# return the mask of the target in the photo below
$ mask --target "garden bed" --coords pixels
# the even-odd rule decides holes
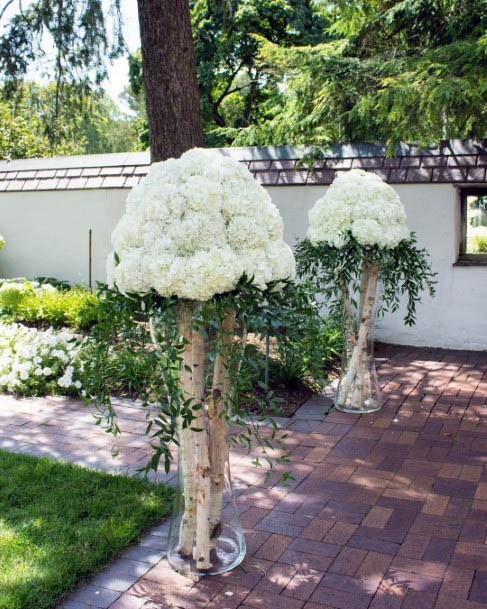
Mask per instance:
[[[160,522],[172,509],[172,489],[143,479],[112,475],[88,470],[76,466],[33,457],[0,451],[0,609],[48,609],[74,587],[80,579],[87,577],[112,558],[150,526]]]

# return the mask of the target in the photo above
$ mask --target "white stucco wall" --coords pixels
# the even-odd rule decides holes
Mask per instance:
[[[127,191],[120,189],[49,191],[0,193],[0,233],[6,238],[6,246],[0,254],[0,275],[8,277],[52,276],[78,283],[86,283],[88,279],[88,230],[93,230],[93,280],[103,280],[105,276],[105,260],[110,247],[110,234],[122,212]],[[401,312],[387,316],[379,322],[377,334],[382,340],[395,343],[452,348],[487,349],[487,267],[453,267],[457,255],[460,214],[456,188],[450,184],[397,185],[396,188],[406,207],[410,229],[417,233],[419,243],[431,252],[433,268],[438,274],[437,296],[433,299],[425,295],[418,309],[417,325],[408,329],[402,322]],[[305,235],[307,227],[307,213],[317,198],[326,191],[326,187],[318,186],[268,187],[268,191],[284,217],[286,240],[291,244]]]
[[[412,184],[394,186],[405,206],[410,229],[416,233],[419,245],[428,249],[434,271],[438,274],[437,294],[434,298],[424,295],[417,309],[417,324],[410,328],[403,324],[404,308],[393,314],[388,314],[378,322],[376,336],[386,342],[423,346],[480,350],[487,350],[487,266],[453,266],[457,258],[460,232],[460,206],[457,188],[451,184]],[[273,187],[268,190],[280,209],[285,221],[286,240],[291,243],[305,235],[308,223],[307,214],[317,198],[326,192],[327,187],[308,186],[304,187]]]
[[[88,254],[88,232],[91,227],[93,235],[93,282],[105,279],[105,259],[110,247],[110,235],[123,210],[123,204],[127,191],[120,189],[18,192],[0,194],[0,233],[4,236],[6,244],[0,255],[0,275],[7,277],[23,277],[50,276],[76,283],[88,283]]]

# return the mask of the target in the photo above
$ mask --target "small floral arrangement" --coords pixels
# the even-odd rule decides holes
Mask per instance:
[[[126,212],[117,225],[112,236],[114,255],[109,256],[107,272],[109,283],[115,284],[121,292],[143,294],[154,290],[163,297],[176,296],[184,299],[207,301],[215,295],[233,291],[244,275],[263,291],[270,283],[294,276],[295,265],[292,250],[283,242],[283,224],[279,213],[266,191],[254,180],[248,169],[238,162],[215,151],[199,149],[192,149],[179,158],[153,164],[146,178],[128,195]]]
[[[83,366],[80,353],[82,344],[71,331],[56,331],[51,328],[45,331],[29,328],[20,324],[8,324],[0,323],[0,390],[25,395],[40,395],[64,393],[82,393],[81,377]]]
[[[408,239],[410,234],[406,224],[406,214],[397,192],[377,175],[361,170],[352,170],[340,174],[334,181],[324,196],[317,201],[309,213],[310,226],[308,232],[308,238],[314,246],[321,241],[337,248],[342,248],[353,238],[362,246],[377,246],[381,248],[394,248],[403,240]]]

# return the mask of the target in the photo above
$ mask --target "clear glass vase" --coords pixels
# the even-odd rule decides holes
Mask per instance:
[[[225,451],[223,485],[221,500],[221,512],[218,521],[211,523],[210,540],[210,567],[206,568],[200,567],[192,552],[186,552],[189,548],[194,551],[194,544],[186,549],[182,547],[181,540],[185,535],[184,531],[186,512],[185,494],[184,467],[179,451],[178,464],[178,477],[174,507],[171,519],[167,553],[168,562],[174,570],[189,577],[196,578],[206,575],[214,575],[223,573],[232,569],[239,565],[245,557],[246,551],[246,545],[243,529],[236,506],[232,485],[228,449]]]
[[[378,270],[366,268],[363,273],[361,289],[355,294],[351,294],[348,289],[342,291],[342,311],[346,338],[342,358],[341,372],[336,391],[334,403],[336,409],[347,413],[364,414],[378,411],[382,406],[382,401],[374,357],[374,331],[380,300],[380,286],[377,282]]]
[[[224,311],[219,323],[206,324],[198,306],[182,305],[173,324],[178,330],[181,358],[175,381],[180,390],[172,402],[173,412],[180,412],[177,418],[178,452],[178,475],[175,502],[171,521],[167,555],[168,562],[175,571],[193,578],[224,573],[236,567],[245,557],[246,546],[232,488],[229,459],[229,425],[232,419],[232,405],[246,338],[245,328],[237,322],[233,310]],[[154,319],[151,323],[151,335],[154,343],[161,352],[161,363],[167,350],[167,330]]]

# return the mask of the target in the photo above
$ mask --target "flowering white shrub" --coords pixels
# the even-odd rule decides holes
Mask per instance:
[[[308,237],[313,244],[324,242],[334,247],[340,248],[346,245],[352,237],[363,246],[377,246],[383,249],[395,248],[401,241],[409,238],[410,234],[406,224],[406,214],[404,208],[396,191],[375,174],[359,170],[353,170],[339,174],[323,197],[319,198],[309,213],[310,226],[308,232]]]
[[[51,328],[43,331],[17,324],[8,324],[0,323],[0,390],[26,395],[41,395],[59,393],[78,393],[83,388],[80,380],[83,366],[80,356],[81,343],[74,334],[68,331],[55,331]]]
[[[254,179],[245,166],[212,150],[194,149],[183,154],[181,158],[153,164],[146,178],[137,185],[128,196],[126,211],[113,232],[112,239],[115,255],[109,255],[107,270],[109,283],[115,283],[122,292],[146,293],[154,288],[160,295],[204,301],[215,295],[233,290],[244,273],[260,288],[265,289],[269,282],[293,277],[295,268],[294,257],[291,250],[283,241],[283,224],[279,213],[266,192]]]

